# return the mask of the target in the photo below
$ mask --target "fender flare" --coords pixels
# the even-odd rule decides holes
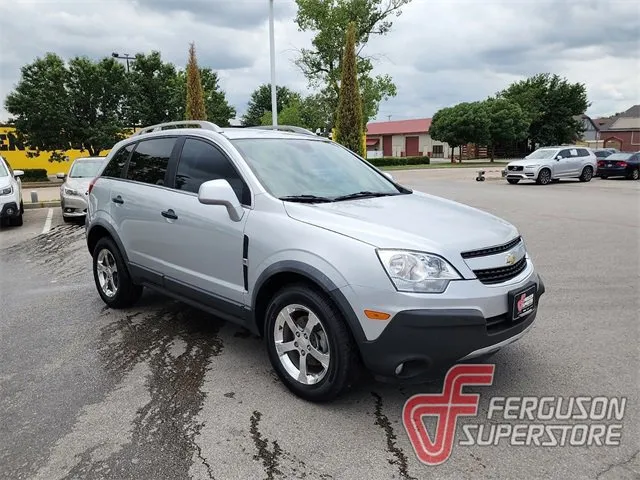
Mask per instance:
[[[363,328],[355,312],[338,286],[326,275],[321,271],[314,267],[300,261],[288,260],[283,260],[274,263],[261,272],[254,285],[251,298],[251,309],[254,314],[253,322],[258,330],[258,320],[255,316],[257,299],[261,289],[267,281],[275,275],[282,273],[293,273],[304,277],[321,287],[324,292],[334,303],[346,321],[349,328],[355,339],[358,348],[366,339]]]

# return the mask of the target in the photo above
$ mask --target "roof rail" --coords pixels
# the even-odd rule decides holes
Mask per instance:
[[[298,126],[282,125],[275,126],[271,125],[261,125],[263,126],[248,127],[250,128],[270,130],[275,130],[286,131],[290,132],[310,135],[317,136],[317,134],[307,129]]]
[[[177,121],[167,122],[146,127],[143,128],[133,134],[135,136],[146,133],[159,131],[172,128],[177,128],[181,126],[197,126],[200,128],[212,131],[219,133],[223,132],[222,128],[212,122],[196,120],[186,120],[182,121]]]

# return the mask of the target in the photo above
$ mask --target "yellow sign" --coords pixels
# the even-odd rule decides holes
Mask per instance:
[[[50,152],[43,152],[31,159],[26,153],[31,152],[36,153],[25,145],[19,142],[16,135],[14,127],[0,127],[0,155],[7,160],[12,168],[21,170],[28,169],[46,169],[48,175],[54,175],[58,173],[68,173],[73,160],[80,157],[90,156],[88,151],[74,150],[69,150],[64,153],[69,159],[62,162],[53,161],[49,162]],[[107,154],[109,150],[99,153],[102,157]]]

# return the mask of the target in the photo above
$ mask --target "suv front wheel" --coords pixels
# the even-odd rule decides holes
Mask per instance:
[[[117,309],[132,306],[139,298],[142,292],[142,287],[133,283],[121,254],[115,243],[111,238],[103,237],[97,243],[93,253],[93,271],[95,283],[102,300],[111,308]]]
[[[349,386],[357,365],[356,351],[349,332],[340,313],[325,295],[305,285],[293,285],[284,288],[275,295],[268,307],[265,322],[265,336],[270,361],[281,381],[294,393],[300,397],[310,401],[321,402],[333,400]]]

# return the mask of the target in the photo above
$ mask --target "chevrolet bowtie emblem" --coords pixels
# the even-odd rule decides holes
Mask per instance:
[[[510,253],[508,254],[507,255],[505,259],[507,265],[513,265],[516,261],[516,257],[512,253]]]

